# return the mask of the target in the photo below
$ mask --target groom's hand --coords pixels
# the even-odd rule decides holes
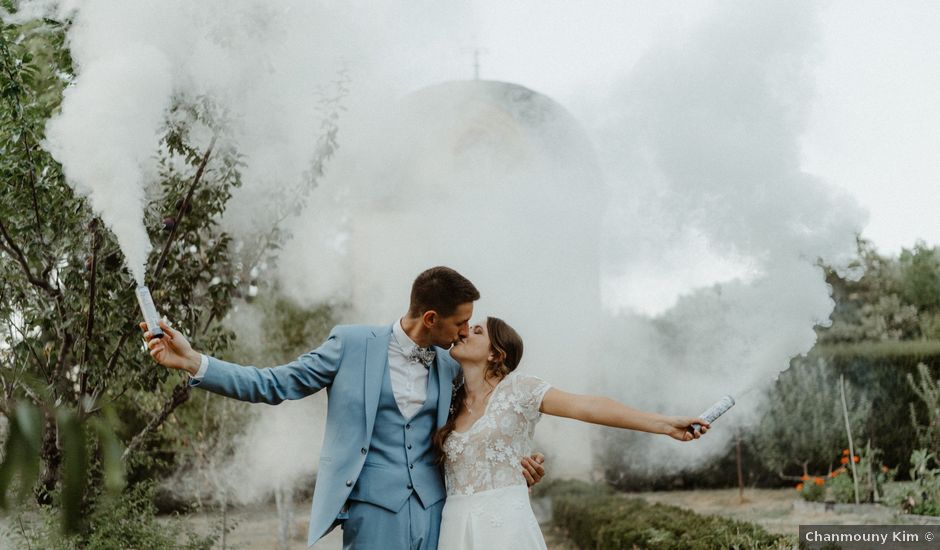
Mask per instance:
[[[166,367],[184,370],[193,376],[197,373],[201,362],[201,355],[193,349],[183,334],[169,326],[164,320],[158,321],[164,333],[163,338],[152,338],[151,334],[147,329],[147,324],[143,322],[139,326],[144,333],[144,338],[151,356],[160,364]]]
[[[528,486],[531,487],[540,481],[545,474],[545,470],[542,465],[545,459],[541,453],[535,453],[529,457],[524,457],[521,461],[523,468],[523,475],[525,478]]]

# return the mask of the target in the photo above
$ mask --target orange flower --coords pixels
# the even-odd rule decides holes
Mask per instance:
[[[854,456],[853,457],[853,462],[858,463],[860,461],[860,457],[856,455]]]
[[[807,474],[803,474],[800,479],[804,481],[805,481],[809,479],[809,476]]]
[[[814,478],[814,482],[815,484],[820,486],[824,484],[825,482],[823,478],[815,477]]]
[[[796,485],[795,489],[799,491],[802,491],[804,484],[802,483],[800,483]]]
[[[848,463],[848,458],[847,456],[843,456],[840,460],[840,463],[843,464],[843,465]]]
[[[849,455],[849,449],[844,449],[842,453],[843,456],[845,456]]]
[[[886,473],[889,472],[890,469],[886,465],[882,465],[882,472]]]

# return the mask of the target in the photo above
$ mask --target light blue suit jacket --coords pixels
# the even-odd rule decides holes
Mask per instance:
[[[190,385],[244,401],[276,404],[286,400],[299,399],[326,388],[328,393],[328,413],[309,523],[308,544],[312,544],[336,526],[336,519],[360,475],[371,441],[388,355],[392,326],[345,325],[335,327],[326,341],[319,347],[284,365],[262,369],[234,364],[209,357],[209,368],[201,380],[192,380]],[[439,396],[437,407],[437,429],[446,422],[450,405],[452,383],[460,367],[442,348],[436,348],[435,366],[438,370]]]

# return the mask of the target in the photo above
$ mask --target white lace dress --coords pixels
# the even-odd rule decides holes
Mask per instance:
[[[535,426],[541,416],[539,410],[542,399],[551,385],[537,377],[521,374],[516,371],[506,376],[493,391],[483,415],[465,432],[451,432],[444,444],[446,458],[444,470],[448,497],[443,508],[439,544],[439,550],[515,550],[546,549],[545,543],[529,502],[527,486],[521,471],[520,459],[533,453],[532,438]]]

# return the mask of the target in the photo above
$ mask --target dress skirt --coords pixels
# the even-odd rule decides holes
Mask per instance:
[[[537,521],[530,505],[528,490],[525,485],[515,485],[502,488],[478,492],[471,495],[449,495],[446,499],[442,514],[442,520],[438,550],[546,550],[546,546]]]

